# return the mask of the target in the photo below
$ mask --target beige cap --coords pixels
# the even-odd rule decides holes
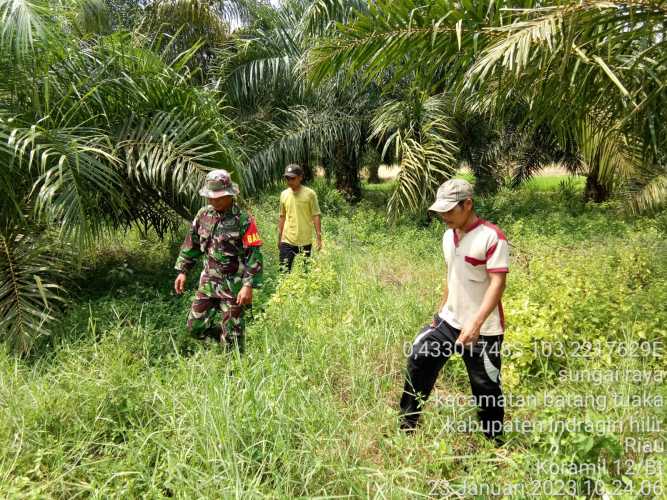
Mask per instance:
[[[429,207],[429,211],[442,212],[446,212],[454,208],[458,202],[473,197],[473,187],[469,182],[463,179],[450,179],[441,185],[438,189],[435,202]]]

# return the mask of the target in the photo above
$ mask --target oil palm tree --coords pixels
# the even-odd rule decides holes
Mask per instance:
[[[483,27],[499,23],[504,2],[479,3],[473,2],[428,2],[412,0],[384,1],[369,3],[367,10],[351,17],[348,23],[338,25],[338,30],[327,37],[322,38],[310,52],[309,68],[312,81],[320,83],[339,71],[361,75],[366,82],[380,82],[386,97],[394,103],[402,100],[400,107],[413,109],[419,116],[419,110],[410,88],[419,89],[424,101],[441,103],[434,109],[441,115],[430,117],[438,126],[433,131],[438,130],[440,154],[431,161],[418,160],[423,154],[423,149],[436,147],[432,136],[424,143],[419,138],[401,144],[400,158],[412,158],[414,161],[402,162],[399,179],[390,209],[400,206],[416,208],[424,204],[424,200],[431,197],[436,186],[464,161],[474,170],[478,180],[477,187],[480,192],[493,192],[500,184],[500,175],[494,165],[509,155],[508,147],[513,143],[508,139],[522,134],[526,127],[514,122],[504,123],[476,105],[475,99],[459,93],[463,76],[483,46],[484,38],[479,36]],[[539,162],[532,162],[514,176],[519,180],[540,166]],[[398,135],[411,134],[411,126],[406,126]],[[504,16],[508,21],[514,14],[508,13]],[[543,156],[533,154],[530,158],[537,159]]]
[[[597,1],[555,3],[551,6],[518,11],[516,22],[488,31],[486,48],[467,73],[466,82],[469,87],[476,86],[491,95],[490,105],[498,111],[510,106],[508,96],[518,93],[529,100],[532,118],[538,122],[548,122],[564,140],[574,141],[588,170],[587,191],[592,199],[603,199],[615,188],[631,191],[634,208],[655,208],[666,201],[664,187],[667,171],[662,153],[667,145],[667,43],[666,36],[667,3],[663,0],[601,2]]]
[[[383,157],[396,162],[400,168],[397,180],[397,186],[390,199],[389,208],[390,214],[423,211],[425,202],[435,190],[442,179],[451,176],[454,172],[455,158],[459,150],[452,140],[452,132],[450,128],[451,98],[445,94],[430,96],[418,89],[413,89],[407,96],[403,95],[398,99],[385,101],[376,111],[372,124],[372,137],[377,137],[383,145]]]
[[[23,352],[29,348],[30,340],[48,331],[48,324],[57,312],[64,290],[64,269],[71,268],[69,245],[90,243],[99,232],[113,226],[141,224],[165,232],[176,214],[190,216],[197,203],[196,188],[208,169],[222,164],[234,171],[238,161],[231,123],[220,112],[218,94],[192,86],[188,64],[198,45],[173,57],[126,33],[79,36],[84,30],[71,28],[81,18],[73,6],[29,0],[1,0],[0,9],[2,54],[0,64],[6,77],[0,80],[0,209],[0,330],[5,338]]]
[[[649,206],[664,190],[664,171],[665,112],[665,1],[592,2],[427,2],[416,0],[378,1],[346,24],[340,24],[336,33],[321,40],[311,52],[310,69],[313,80],[318,82],[343,69],[351,73],[361,73],[367,80],[416,78],[431,96],[447,90],[461,93],[461,102],[475,102],[473,108],[515,129],[517,124],[538,140],[530,149],[548,147],[547,156],[554,157],[560,150],[571,166],[578,164],[587,170],[590,193],[622,184],[638,190],[633,200],[636,205]],[[598,159],[608,158],[611,150],[620,155],[606,165],[597,164]],[[523,164],[518,179],[540,165]],[[526,115],[514,124],[517,107],[526,108]],[[629,159],[634,159],[636,169],[627,169]],[[591,155],[594,143],[603,149]],[[618,169],[608,168],[612,164],[625,166]]]
[[[245,179],[246,185],[256,187],[279,177],[281,167],[287,162],[298,161],[308,168],[312,160],[320,162],[336,181],[337,187],[352,199],[360,197],[360,162],[367,138],[376,89],[349,78],[333,78],[325,84],[316,86],[307,81],[305,64],[308,49],[316,38],[331,29],[336,20],[346,20],[353,6],[360,6],[361,2],[320,0],[315,2],[294,0],[283,3],[278,9],[261,11],[256,15],[254,27],[243,32],[221,55],[218,71],[218,85],[227,98],[227,103],[233,108],[248,157]]]

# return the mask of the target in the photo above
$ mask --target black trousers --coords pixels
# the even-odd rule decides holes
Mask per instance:
[[[303,246],[295,246],[281,241],[279,248],[279,257],[281,270],[284,272],[290,272],[292,268],[293,262],[296,255],[303,252],[306,257],[310,257],[312,248],[311,244]]]
[[[412,429],[417,425],[423,405],[428,398],[435,384],[439,372],[453,353],[460,353],[463,357],[481,423],[481,428],[486,436],[492,438],[502,434],[504,411],[504,402],[501,387],[500,374],[501,362],[500,355],[502,336],[482,336],[474,346],[456,346],[455,342],[461,332],[436,315],[434,320],[435,326],[429,325],[424,327],[415,339],[407,360],[407,368],[404,389],[400,402],[401,416],[401,428]]]

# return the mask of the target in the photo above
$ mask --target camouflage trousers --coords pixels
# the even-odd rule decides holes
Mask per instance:
[[[241,283],[232,277],[221,282],[214,282],[202,280],[193,300],[187,321],[187,328],[195,338],[203,339],[209,336],[214,336],[223,344],[230,346],[237,345],[241,351],[244,346],[244,333],[245,329],[244,312],[247,306],[236,305],[236,298],[241,289]],[[215,318],[217,312],[221,313],[217,323]]]

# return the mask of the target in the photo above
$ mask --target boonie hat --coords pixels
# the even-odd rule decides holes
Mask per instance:
[[[230,174],[226,170],[218,169],[209,172],[206,177],[205,184],[199,191],[200,195],[207,198],[216,198],[224,196],[237,196],[240,192],[237,184],[232,182]]]

